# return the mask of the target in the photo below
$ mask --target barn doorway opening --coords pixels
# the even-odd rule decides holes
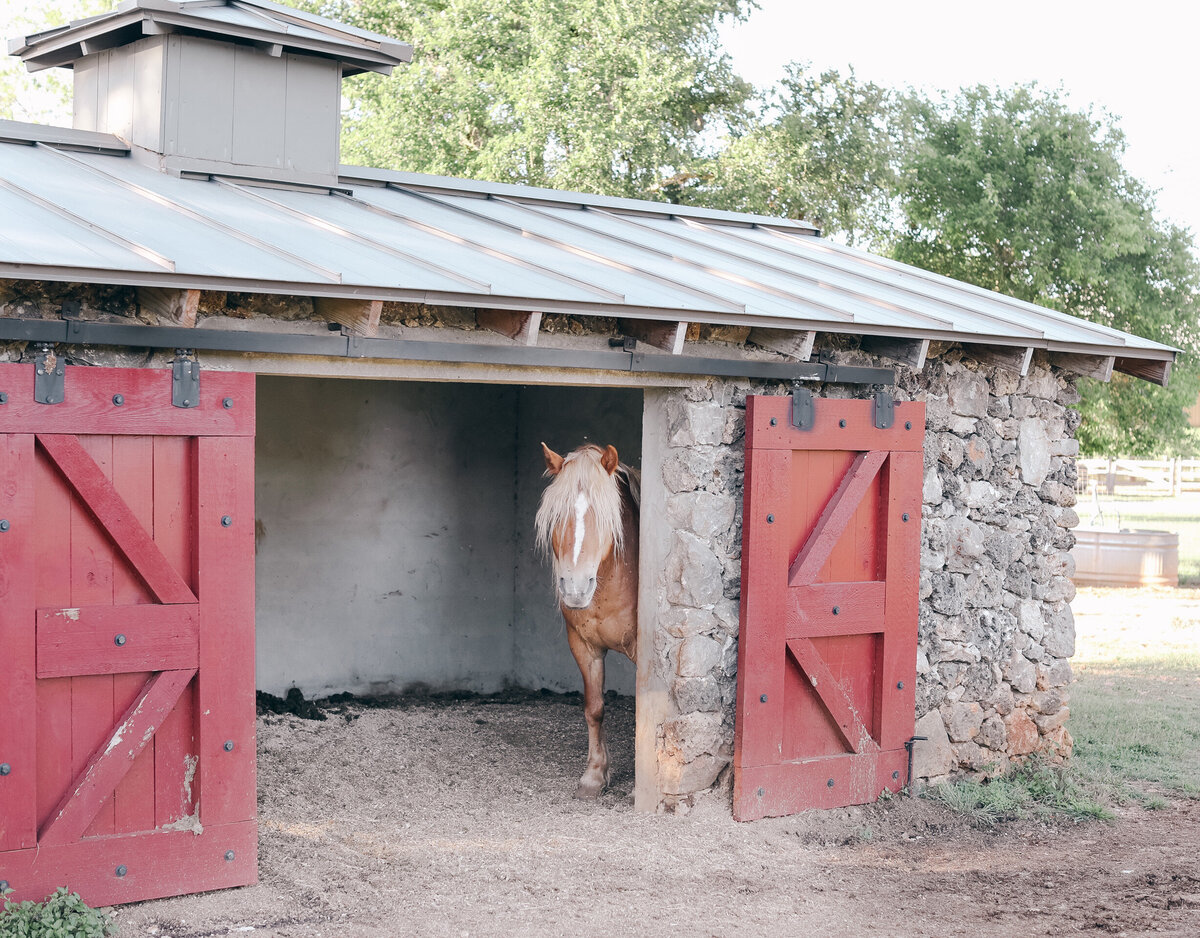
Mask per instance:
[[[297,686],[309,700],[342,692],[375,696],[412,692],[579,691],[582,685],[555,601],[548,563],[534,550],[533,521],[544,482],[541,441],[564,454],[584,442],[615,444],[623,462],[641,468],[643,393],[640,389],[558,387],[259,376],[256,456],[257,628],[257,689],[279,696]],[[616,652],[608,654],[606,689],[633,696],[636,679],[634,665]],[[571,729],[584,753],[587,735],[581,715]]]

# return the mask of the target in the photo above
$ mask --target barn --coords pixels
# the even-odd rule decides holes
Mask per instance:
[[[532,518],[543,482],[540,444],[610,443],[643,474],[637,667],[610,655],[609,686],[637,696],[636,808],[677,812],[733,772],[733,815],[742,820],[869,801],[910,782],[995,772],[1031,754],[1067,759],[1070,669],[1077,382],[1122,372],[1165,385],[1176,350],[836,244],[802,222],[673,205],[338,165],[340,78],[404,66],[407,45],[260,0],[127,0],[116,11],[9,43],[30,68],[72,67],[76,106],[73,129],[0,122],[0,736],[0,879],[25,899],[67,883],[92,903],[118,903],[255,881],[254,691],[389,693],[413,689],[577,688],[546,567],[533,548]]]

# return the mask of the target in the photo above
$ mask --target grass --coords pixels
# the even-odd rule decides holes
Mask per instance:
[[[1118,517],[1123,528],[1166,530],[1179,534],[1179,585],[1200,585],[1200,493],[1185,493],[1177,497],[1130,495],[1100,496],[1099,502],[1107,523],[1114,523]],[[1086,525],[1094,512],[1094,503],[1091,496],[1082,496],[1076,510]]]
[[[1069,767],[1056,767],[1032,761],[988,782],[964,781],[932,788],[926,793],[984,826],[1022,817],[1054,815],[1075,820],[1111,817],[1117,809],[1135,805],[1152,811],[1166,807],[1171,798],[1200,798],[1200,606],[1196,590],[1110,590],[1082,591],[1076,606],[1078,641],[1074,666],[1077,681],[1069,689],[1071,713],[1068,727],[1076,743]]]

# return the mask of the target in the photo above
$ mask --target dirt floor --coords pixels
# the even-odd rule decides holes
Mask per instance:
[[[617,770],[612,790],[597,803],[582,804],[570,798],[587,747],[577,700],[550,696],[504,700],[408,701],[387,710],[342,704],[322,722],[269,713],[259,719],[260,877],[255,887],[127,906],[116,911],[121,935],[184,938],[248,933],[283,938],[326,936],[641,936],[923,936],[1200,935],[1200,801],[1173,801],[1157,812],[1133,806],[1108,823],[1060,824],[1026,820],[985,832],[929,800],[905,797],[874,806],[737,825],[730,817],[727,793],[714,793],[686,816],[649,816],[632,812],[633,702],[626,697],[609,702],[609,721]],[[1108,606],[1101,595],[1083,614]]]

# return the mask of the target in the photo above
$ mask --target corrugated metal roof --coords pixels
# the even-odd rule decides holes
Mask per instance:
[[[830,242],[800,222],[663,204],[420,175],[343,167],[339,189],[280,188],[238,180],[170,176],[121,153],[121,142],[105,135],[56,130],[39,143],[28,126],[1,122],[0,163],[0,277],[384,299],[438,304],[704,322],[1037,348],[1066,353],[1171,361],[1173,348]]]
[[[31,70],[70,65],[87,51],[91,52],[134,41],[147,34],[179,31],[277,47],[283,50],[333,57],[346,63],[345,75],[368,70],[389,74],[394,66],[411,60],[411,45],[264,0],[126,0],[114,10],[32,35],[9,39],[9,52],[22,58]]]

